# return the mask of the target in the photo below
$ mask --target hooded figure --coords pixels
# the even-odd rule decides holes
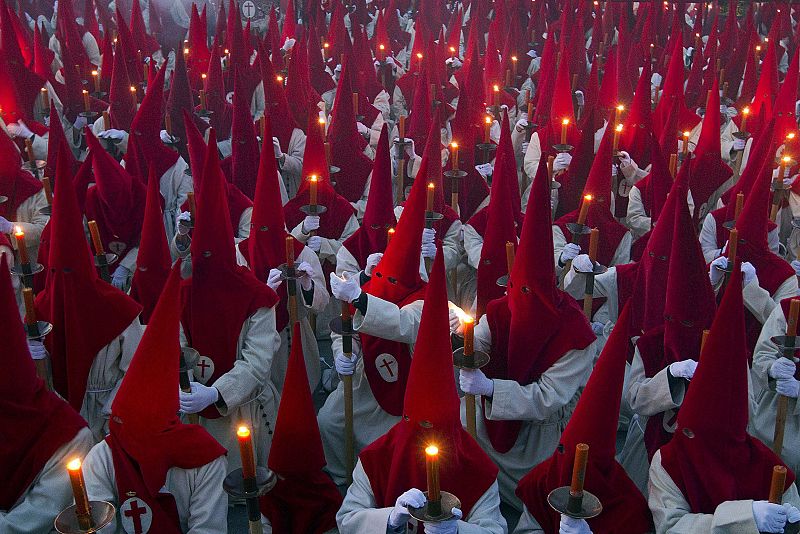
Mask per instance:
[[[196,356],[187,358],[187,365],[194,368],[194,379],[190,393],[180,393],[181,410],[185,413],[200,413],[200,423],[227,449],[235,448],[236,428],[241,420],[251,421],[258,466],[265,466],[278,399],[278,395],[270,380],[271,363],[279,344],[275,323],[274,305],[279,301],[274,291],[262,283],[247,269],[237,265],[224,180],[219,164],[215,135],[212,130],[202,172],[202,184],[198,192],[197,219],[191,240],[192,275],[182,283],[183,316],[183,344],[196,350]],[[240,457],[232,454],[228,459],[230,471],[240,466]]]
[[[767,446],[747,433],[748,415],[748,369],[742,294],[742,274],[737,261],[729,281],[729,287],[736,290],[726,291],[700,356],[700,360],[679,414],[673,439],[654,455],[650,469],[649,502],[657,532],[666,531],[674,527],[693,532],[781,532],[787,517],[796,521],[800,516],[795,507],[800,503],[792,471],[788,471],[782,500],[786,506],[771,505],[766,502],[770,490],[773,467],[785,465]]]
[[[452,352],[449,336],[448,309],[443,253],[439,245],[426,295],[419,327],[419,337],[426,342],[420,345],[411,364],[402,407],[403,417],[385,434],[361,452],[344,502],[337,515],[337,523],[341,532],[383,533],[406,528],[407,522],[418,523],[408,515],[407,506],[420,506],[426,501],[422,493],[426,486],[425,447],[435,445],[441,454],[439,477],[441,490],[457,495],[461,507],[453,510],[455,517],[450,520],[452,531],[461,530],[484,534],[506,532],[505,519],[499,514],[499,496],[497,486],[497,468],[470,435],[462,428],[459,413],[459,402],[453,379]],[[424,524],[416,524],[416,532],[425,532]]]
[[[81,416],[48,387],[37,375],[20,318],[7,261],[4,253],[0,253],[0,316],[4,325],[2,394],[0,400],[4,428],[14,430],[4,434],[0,447],[0,473],[4,481],[0,494],[0,529],[8,533],[22,525],[31,531],[50,532],[57,513],[73,501],[69,481],[64,465],[74,457],[83,457],[95,441]]]
[[[556,287],[555,269],[550,259],[553,250],[550,227],[550,182],[545,166],[540,166],[532,188],[531,207],[526,214],[516,256],[510,275],[508,294],[489,303],[486,312],[475,328],[475,349],[491,353],[491,361],[481,370],[460,370],[460,385],[463,392],[482,396],[477,415],[477,440],[499,467],[500,490],[504,500],[521,510],[521,502],[514,494],[518,481],[554,449],[577,401],[579,390],[588,377],[594,354],[594,336],[582,312],[573,299]],[[564,384],[559,389],[550,388],[551,383]]]
[[[153,319],[138,347],[111,407],[110,433],[87,456],[83,466],[89,499],[112,502],[118,509],[116,521],[125,532],[133,525],[133,532],[147,524],[151,532],[178,534],[192,528],[224,531],[226,527],[226,500],[221,485],[226,473],[225,450],[200,426],[182,424],[178,416],[178,381],[180,352],[179,333],[181,308],[180,295],[180,261],[172,271],[153,314]]]
[[[44,340],[51,359],[54,389],[87,420],[96,440],[102,439],[107,429],[109,408],[119,384],[142,335],[142,327],[138,319],[141,308],[134,300],[101,279],[97,274],[86,238],[75,188],[72,182],[67,158],[59,157],[57,182],[60,182],[54,200],[48,260],[49,269],[44,290],[38,294],[35,301],[37,317],[53,324],[53,330]],[[68,150],[64,145],[62,151]]]
[[[601,354],[571,418],[561,437],[559,445],[550,458],[537,466],[521,480],[516,491],[526,508],[515,533],[541,532],[555,534],[559,532],[559,523],[562,519],[547,503],[547,495],[557,488],[570,484],[576,447],[580,442],[589,445],[589,461],[586,473],[586,490],[598,497],[603,506],[602,514],[587,521],[593,532],[642,534],[652,532],[652,521],[646,500],[616,460],[617,421],[623,390],[629,340],[628,319],[632,307],[628,305],[623,310],[612,333]]]

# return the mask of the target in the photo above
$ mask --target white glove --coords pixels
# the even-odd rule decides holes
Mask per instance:
[[[788,523],[795,523],[800,521],[800,510],[794,506],[788,503],[784,503],[782,506],[786,509],[787,513],[787,519]]]
[[[11,234],[14,230],[14,224],[9,221],[0,215],[0,233],[7,234]]]
[[[104,139],[120,141],[120,140],[124,139],[125,132],[121,130],[113,129],[109,129],[101,132],[96,136],[100,139]],[[165,130],[161,130],[160,137],[162,141],[166,143],[170,142],[169,138]]]
[[[583,91],[579,90],[576,90],[574,94],[575,94],[576,102],[578,106],[584,106],[585,102],[585,97]]]
[[[310,249],[317,253],[320,251],[322,242],[322,237],[314,235],[316,236],[310,236],[306,243],[306,244]]]
[[[709,270],[710,281],[712,286],[716,286],[722,279],[724,275],[723,271],[720,269],[727,269],[728,261],[726,257],[720,256],[711,262]]]
[[[658,73],[653,73],[651,76],[651,86],[657,89],[661,86],[662,79],[663,79],[661,75]]]
[[[466,369],[462,368],[459,372],[459,384],[462,391],[468,394],[486,396],[492,396],[494,388],[493,381],[487,378],[483,372],[479,369]]]
[[[567,152],[561,152],[554,158],[553,167],[554,172],[561,171],[567,169],[572,160],[572,156]]]
[[[184,236],[188,234],[190,230],[189,224],[191,221],[191,212],[181,212],[176,219],[177,224],[176,227],[179,235]]]
[[[741,271],[743,274],[743,287],[745,287],[749,284],[755,279],[756,275],[756,271],[754,266],[749,262],[745,262],[741,264]]]
[[[337,276],[335,273],[330,273],[330,282],[331,292],[335,299],[347,302],[352,302],[358,298],[362,292],[360,285],[356,276],[354,276],[347,278]]]
[[[369,137],[370,133],[370,128],[369,128],[360,122],[356,122],[358,133],[364,137]]]
[[[318,230],[320,226],[320,217],[315,215],[307,215],[302,224],[301,230],[303,234],[308,234],[313,231]]]
[[[353,375],[356,365],[358,359],[356,355],[352,355],[348,358],[342,351],[337,350],[334,357],[334,367],[339,375]]]
[[[578,272],[584,272],[584,273],[593,271],[593,266],[592,262],[587,254],[580,254],[573,258],[572,263],[573,268]]]
[[[580,246],[574,243],[567,243],[562,250],[559,261],[562,265],[569,261],[573,260],[579,255],[581,251]]]
[[[415,146],[413,140],[411,140],[410,143],[406,144],[405,147],[405,153],[409,158],[414,159],[416,154],[415,151]]]
[[[73,125],[75,129],[80,130],[87,125],[87,119],[85,116],[81,116],[79,115]]]
[[[493,165],[490,163],[485,163],[481,164],[475,165],[475,168],[482,177],[486,179],[493,174]]]
[[[125,267],[121,265],[118,265],[112,276],[111,282],[113,286],[121,290],[123,290],[127,281],[130,271]]]
[[[618,166],[613,164],[612,163],[611,169],[611,173],[612,177],[616,177],[618,173]]]
[[[624,151],[619,151],[619,168],[627,180],[630,180],[633,176],[635,172],[636,168],[635,164],[628,153]]]
[[[501,132],[501,128],[499,122],[495,120],[490,128],[490,139],[494,140],[498,142],[500,138]]]
[[[527,141],[526,141],[521,144],[521,151],[523,155],[526,154],[529,146],[529,142]]]
[[[268,275],[267,284],[273,291],[276,291],[283,281],[283,277],[282,272],[278,269],[273,268],[269,271]]]
[[[538,58],[537,53],[535,50],[531,49],[525,54],[533,59],[535,59],[537,56]]]
[[[787,511],[782,505],[774,504],[761,500],[763,501],[754,501],[752,506],[753,510],[753,515],[758,531],[762,533],[782,533],[787,519]]]
[[[422,491],[413,487],[399,496],[396,501],[395,505],[390,514],[387,523],[393,529],[397,529],[407,524],[409,519],[408,507],[419,508],[425,504],[426,498]]]
[[[170,144],[174,141],[173,140],[169,133],[165,130],[161,130],[159,136],[162,143],[166,144]],[[97,136],[101,137],[104,132],[100,132],[102,133]],[[108,131],[106,132],[110,131],[112,130],[106,130]]]
[[[773,363],[768,371],[768,376],[776,380],[793,378],[796,372],[796,364],[787,358],[779,357]]]
[[[366,275],[371,277],[375,267],[379,264],[380,260],[382,259],[383,253],[374,253],[369,255],[366,261],[365,272]]]
[[[198,413],[219,400],[219,391],[214,387],[209,387],[197,382],[191,382],[191,393],[186,393],[180,390],[179,397],[180,411],[186,414],[191,414]]]
[[[309,263],[304,261],[300,263],[296,270],[296,274],[300,283],[302,289],[306,291],[310,291],[313,286],[312,277],[314,276],[315,272],[313,268]]]
[[[424,228],[422,235],[422,245],[429,244],[434,244],[435,240],[436,230],[432,228]]]
[[[800,393],[800,382],[794,378],[789,378],[787,379],[781,379],[777,380],[776,387],[776,391],[781,395],[791,398],[797,398]]]
[[[32,131],[27,127],[21,118],[17,123],[11,123],[7,124],[7,129],[9,133],[12,138],[30,138],[34,135]]]
[[[790,262],[793,269],[794,269],[797,276],[800,276],[800,261],[796,260],[794,260]]]
[[[445,60],[446,65],[455,69],[460,69],[463,64],[461,60],[456,57],[452,57]]]
[[[528,124],[528,120],[527,113],[523,112],[521,112],[519,117],[517,121],[515,126],[518,132],[522,132]]]
[[[296,43],[296,39],[288,37],[287,37],[281,48],[281,50],[285,52],[292,48],[295,44]]]
[[[449,311],[449,317],[450,333],[453,334],[463,333],[463,326],[459,316],[454,309],[450,308]]]
[[[435,244],[431,243],[423,243],[421,249],[421,253],[424,258],[431,258],[431,259],[435,258],[436,252],[436,248]]]
[[[673,377],[691,380],[696,370],[698,363],[694,360],[689,359],[671,363],[669,367],[669,372]]]
[[[559,528],[559,534],[593,534],[587,522],[582,519],[577,519],[561,514],[561,518]]]
[[[41,340],[28,340],[29,351],[33,360],[42,360],[47,358],[48,354],[46,349],[43,344]]]
[[[733,145],[733,150],[738,151],[742,151],[745,149],[746,143],[746,139],[734,138]]]
[[[433,523],[431,522],[425,523],[425,530],[426,534],[457,534],[459,529],[457,524],[463,515],[462,511],[458,508],[452,508],[451,511],[454,517],[445,521]]]
[[[277,159],[281,157],[283,155],[279,140],[275,137],[273,137],[272,140],[274,153],[274,157]]]

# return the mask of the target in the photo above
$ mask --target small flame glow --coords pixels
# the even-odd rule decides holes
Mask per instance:
[[[431,456],[437,456],[439,452],[439,450],[437,446],[433,444],[426,446],[425,451],[426,455]]]
[[[67,465],[67,469],[70,471],[77,471],[81,469],[82,461],[78,458],[76,458],[70,461],[69,461]]]

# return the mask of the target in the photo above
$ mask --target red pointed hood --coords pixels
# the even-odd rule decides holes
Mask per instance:
[[[131,34],[133,38],[133,42],[137,49],[142,51],[144,56],[149,56],[159,49],[160,47],[156,39],[147,33],[140,3],[140,0],[132,0],[132,7],[130,23]],[[151,19],[152,17],[153,3],[150,3]]]
[[[0,215],[12,221],[17,219],[17,208],[30,197],[42,189],[42,183],[29,172],[21,168],[22,162],[20,152],[9,136],[4,132],[0,131],[0,195],[5,196],[9,199],[0,205]]]
[[[232,106],[226,99],[225,81],[223,75],[221,59],[218,52],[220,50],[217,44],[218,37],[215,37],[214,44],[206,67],[207,71],[207,76],[203,87],[206,95],[206,104],[207,108],[211,113],[210,120],[210,124],[218,133],[222,138],[226,138],[230,135],[232,124]]]
[[[166,104],[166,113],[170,115],[173,130],[173,134],[181,140],[186,140],[186,127],[183,112],[184,110],[191,114],[194,109],[194,103],[186,69],[186,65],[182,53],[175,54],[175,70],[171,73],[170,84],[170,89]]]
[[[684,75],[683,48],[681,40],[676,40],[674,48],[671,53],[669,66],[663,84],[662,93],[653,116],[653,125],[660,136],[663,129],[663,125],[667,120],[673,106],[677,106],[678,122],[678,127],[681,131],[690,130],[699,122],[699,117],[692,111],[687,108],[684,96]]]
[[[307,124],[310,116],[315,116],[318,112],[317,104],[321,99],[314,89],[311,84],[305,38],[300,37],[293,48],[288,67],[286,86],[286,93],[290,109],[297,124]]]
[[[233,97],[233,120],[231,134],[232,153],[231,157],[232,163],[231,182],[249,198],[253,199],[255,195],[256,181],[258,169],[256,156],[259,152],[258,142],[250,109],[251,99],[249,94],[241,90],[242,84],[242,79],[238,71],[235,75],[235,87]]]
[[[55,186],[55,182],[57,165],[57,158],[61,155],[60,148],[62,142],[66,143],[66,139],[61,120],[54,120],[50,122],[48,141],[46,176],[49,176],[51,180],[51,185]],[[68,167],[73,171],[68,175],[72,177],[77,170],[78,164],[71,150],[63,151],[64,157],[69,161]],[[54,100],[50,99],[50,117],[59,117]]]
[[[321,95],[335,88],[336,84],[331,76],[326,70],[325,64],[323,60],[322,51],[319,45],[320,39],[316,32],[312,32],[307,42],[307,49],[309,69],[310,82],[317,94]]]
[[[560,515],[547,505],[547,497],[551,491],[569,484],[571,479],[576,445],[584,443],[590,446],[586,476],[586,490],[599,498],[603,505],[603,514],[588,520],[590,528],[598,532],[616,532],[622,524],[627,532],[648,532],[653,530],[651,516],[646,500],[614,457],[617,425],[617,414],[621,400],[629,342],[628,318],[632,307],[626,304],[595,366],[578,403],[561,437],[559,446],[552,456],[537,466],[519,482],[516,493],[546,533],[558,533]]]
[[[773,99],[779,90],[778,79],[777,54],[775,48],[775,43],[771,39],[762,60],[761,71],[753,100],[751,105],[751,109],[754,118],[759,116],[760,108],[764,106],[767,118],[772,115]]]
[[[286,39],[296,37],[297,21],[293,2],[287,2],[287,10],[284,18],[282,31],[281,34],[281,43],[285,42]]]
[[[598,104],[602,111],[606,114],[610,112],[618,105],[618,59],[617,48],[613,47],[608,51],[605,65],[605,69],[599,91]]]
[[[627,151],[640,168],[645,168],[650,162],[650,154],[649,145],[652,139],[651,135],[653,131],[653,120],[651,116],[651,77],[650,60],[644,64],[636,89],[630,112],[625,120],[620,143],[623,150]]]
[[[0,469],[4,482],[0,490],[0,505],[5,510],[10,510],[25,493],[55,452],[70,441],[86,423],[68,404],[47,389],[43,381],[37,377],[35,367],[29,351],[5,254],[0,254],[0,316],[4,325],[3,348],[1,360],[5,371],[0,379],[3,393],[0,397],[1,421],[5,428],[15,428],[0,443]]]
[[[122,333],[140,313],[141,307],[126,295],[98,277],[84,232],[83,216],[79,207],[67,158],[62,156],[58,158],[57,189],[53,204],[48,262],[49,266],[45,288],[36,298],[37,317],[54,324],[53,332],[44,339],[51,358],[54,388],[77,410],[82,405],[90,368],[98,351]],[[70,149],[62,145],[62,152]]]
[[[142,323],[148,323],[168,278],[172,262],[165,234],[162,210],[162,199],[159,187],[159,179],[151,165],[147,189],[147,196],[136,267],[131,285],[131,297],[142,305],[143,310],[140,316]]]
[[[153,317],[138,346],[112,403],[109,423],[110,435],[108,439],[112,447],[118,446],[138,469],[138,473],[150,494],[155,496],[165,484],[168,470],[173,467],[184,469],[198,468],[225,454],[225,450],[200,426],[182,424],[178,416],[178,384],[180,351],[179,322],[181,309],[180,288],[180,261],[171,272],[153,313]]]
[[[784,139],[789,132],[797,132],[797,122],[795,108],[798,90],[798,79],[800,71],[800,48],[795,50],[789,65],[787,74],[781,86],[775,101],[774,111],[776,118],[776,131],[777,139]]]
[[[190,70],[195,71],[198,69],[205,71],[211,56],[211,52],[208,47],[208,39],[206,21],[198,13],[196,4],[192,3],[187,40],[188,40],[189,56],[188,61]],[[203,5],[203,14],[206,14],[207,5]]]
[[[569,68],[569,54],[565,51],[561,56],[561,60],[554,81],[552,101],[550,107],[550,122],[553,132],[560,132],[562,120],[566,119],[570,120],[569,129],[576,130],[574,110],[573,107]]]
[[[360,228],[343,243],[344,247],[352,254],[360,266],[366,265],[366,258],[373,253],[382,252],[386,249],[388,241],[388,229],[395,226],[396,222],[393,210],[393,192],[390,147],[388,136],[388,127],[384,123],[378,143],[370,183],[370,189],[363,219]]]
[[[262,77],[264,82],[265,100],[273,126],[273,135],[277,137],[281,145],[283,151],[287,151],[293,130],[301,129],[291,113],[282,82],[277,80],[277,76],[274,67],[267,54],[263,44],[259,54]]]
[[[725,292],[700,357],[698,366],[677,418],[677,426],[673,439],[661,449],[661,463],[688,503],[692,513],[712,513],[721,502],[747,499],[762,500],[768,497],[773,466],[784,463],[762,443],[747,433],[748,415],[748,362],[742,291],[737,289],[743,284],[738,260],[727,286],[733,290]],[[786,482],[787,489],[794,481],[794,474],[790,470]],[[745,465],[749,468],[743,471],[740,467]]]
[[[109,111],[112,128],[127,131],[131,129],[131,123],[136,112],[136,104],[132,98],[130,88],[132,85],[128,75],[123,53],[119,44],[114,55],[113,70],[111,81],[109,97]]]
[[[55,56],[54,51],[50,50],[43,41],[41,32],[37,24],[34,29],[34,41],[33,45],[34,49],[34,58],[33,71],[42,78],[45,79],[52,75],[51,67]]]
[[[424,147],[431,125],[433,112],[429,87],[428,78],[424,70],[416,78],[416,82],[414,86],[413,102],[411,106],[407,129],[407,137],[411,138],[415,144],[415,148],[422,146]]]

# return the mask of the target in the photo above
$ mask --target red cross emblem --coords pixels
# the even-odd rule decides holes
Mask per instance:
[[[207,356],[200,356],[196,364],[193,372],[195,380],[203,384],[207,384],[213,375],[215,367],[212,359]]]
[[[381,353],[375,361],[376,367],[382,379],[387,382],[395,382],[399,379],[398,362],[393,355],[386,353]]]
[[[135,497],[131,497],[120,506],[120,521],[124,530],[128,534],[148,534],[152,521],[152,512],[149,506],[143,501]]]

